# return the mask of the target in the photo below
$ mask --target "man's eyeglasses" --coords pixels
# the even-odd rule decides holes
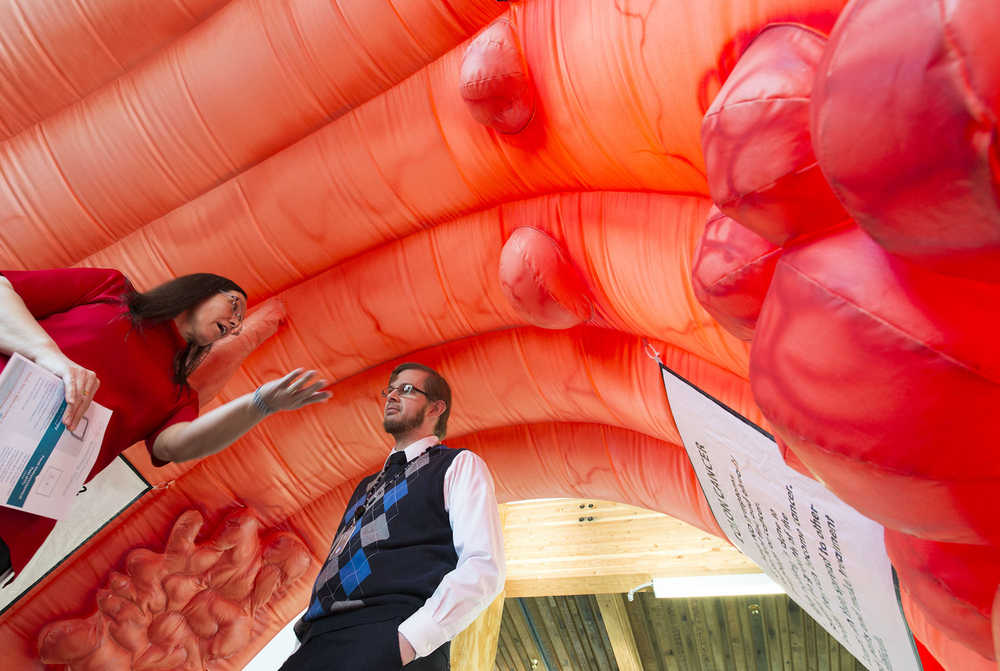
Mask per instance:
[[[390,396],[394,391],[399,393],[400,396],[412,396],[414,392],[418,392],[429,398],[428,394],[423,390],[410,383],[405,383],[398,386],[388,386],[381,391],[381,395],[386,398]]]

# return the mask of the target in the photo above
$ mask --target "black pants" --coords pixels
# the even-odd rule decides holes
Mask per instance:
[[[5,542],[0,537],[0,576],[2,576],[6,571],[12,567],[11,559],[9,549]],[[0,587],[2,587],[1,583]]]
[[[403,667],[401,663],[398,639],[398,627],[402,619],[396,618],[380,622],[366,624],[318,634],[307,638],[297,651],[288,658],[279,671],[398,671],[450,671],[450,644],[445,644],[426,657],[417,659]]]

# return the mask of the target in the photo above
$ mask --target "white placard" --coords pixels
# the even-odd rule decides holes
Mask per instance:
[[[922,666],[900,605],[893,572],[885,547],[882,526],[865,517],[832,494],[823,485],[786,466],[771,436],[666,368],[661,369],[672,414],[713,513],[730,540],[788,592],[789,596],[871,671],[920,671]]]
[[[64,386],[61,379],[15,352],[0,375],[0,505],[55,519],[63,519],[68,512],[75,496],[96,461],[111,414],[108,408],[92,403],[72,433],[60,421],[66,409]]]
[[[77,494],[69,514],[65,519],[58,521],[44,542],[25,566],[8,585],[0,589],[0,614],[22,596],[30,592],[40,580],[150,489],[149,485],[123,456],[119,456],[87,483]]]

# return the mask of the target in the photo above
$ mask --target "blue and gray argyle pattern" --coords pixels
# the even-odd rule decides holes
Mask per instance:
[[[325,563],[316,580],[305,619],[309,620],[345,610],[352,610],[364,605],[364,582],[371,575],[370,560],[379,552],[379,543],[390,538],[390,525],[397,516],[413,482],[420,477],[421,471],[431,461],[428,450],[402,468],[398,469],[366,495],[360,487],[362,495],[349,506],[345,513]],[[358,508],[364,504],[364,512],[357,524],[352,523]],[[340,552],[336,551],[347,533],[350,537]]]

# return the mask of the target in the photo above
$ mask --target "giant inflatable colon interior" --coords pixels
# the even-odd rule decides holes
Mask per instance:
[[[775,435],[786,459],[884,527],[905,610],[927,668],[994,669],[994,602],[1000,577],[1000,524],[995,515],[1000,478],[1000,362],[995,341],[1000,324],[1000,62],[995,47],[1000,5],[990,0],[520,0],[286,0],[87,0],[68,4],[49,0],[0,8],[3,78],[0,99],[0,268],[119,267],[142,289],[188,271],[229,274],[248,289],[253,309],[245,336],[218,348],[197,381],[208,409],[300,364],[317,367],[333,380],[334,401],[299,413],[276,415],[224,453],[198,462],[153,469],[141,446],[126,454],[155,487],[0,616],[2,649],[10,668],[38,668],[44,628],[55,637],[45,655],[72,668],[129,668],[138,649],[149,668],[197,668],[199,654],[217,669],[240,669],[302,606],[353,483],[381,463],[388,444],[380,428],[378,392],[396,362],[415,359],[441,369],[455,391],[449,445],[476,450],[492,468],[500,501],[565,496],[609,499],[654,509],[720,534],[684,451],[647,343],[683,376]],[[207,580],[254,612],[242,621],[224,598],[202,599],[177,620],[150,622],[146,611],[192,595]],[[237,550],[204,554],[204,538],[242,538],[264,557],[265,571],[242,577]],[[98,601],[109,633],[85,626]],[[203,563],[215,576],[180,580]],[[150,586],[168,573],[176,578],[165,592]],[[192,637],[217,637],[208,649]]]

